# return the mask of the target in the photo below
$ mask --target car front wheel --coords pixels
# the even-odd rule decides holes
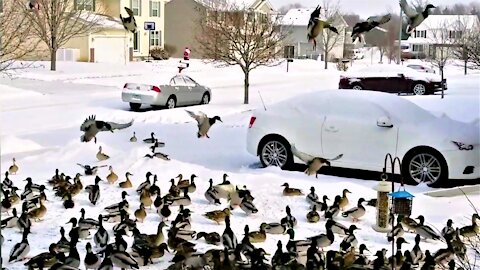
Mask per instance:
[[[280,137],[274,136],[276,137],[270,137],[261,141],[259,149],[260,160],[263,166],[263,167],[274,166],[281,167],[282,169],[287,168],[293,164],[293,156],[290,149],[290,144],[284,139]]]
[[[432,187],[437,187],[439,186],[448,179],[448,170],[446,162],[440,154],[435,151],[433,151],[426,149],[421,149],[423,150],[414,151],[406,156],[402,165],[403,175],[408,184],[418,185],[423,182]]]
[[[415,83],[413,87],[413,93],[416,95],[425,95],[427,91],[426,90],[426,86],[422,83]]]

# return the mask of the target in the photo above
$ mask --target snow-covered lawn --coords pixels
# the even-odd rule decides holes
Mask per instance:
[[[208,116],[219,115],[224,122],[214,125],[209,133],[211,139],[196,139],[196,125],[183,108],[168,110],[150,110],[138,113],[129,111],[128,104],[122,102],[120,97],[121,89],[125,82],[165,82],[176,73],[177,58],[163,62],[147,63],[133,63],[122,67],[103,64],[75,63],[59,63],[59,72],[52,73],[46,69],[38,68],[15,74],[15,79],[0,78],[1,136],[1,167],[3,173],[11,164],[11,158],[15,157],[20,168],[18,174],[10,177],[22,192],[26,177],[32,177],[34,183],[43,184],[52,177],[56,168],[70,176],[82,171],[76,163],[95,165],[111,164],[122,182],[126,172],[131,172],[134,188],[128,190],[131,217],[139,205],[139,197],[134,190],[145,178],[145,174],[149,171],[158,176],[162,196],[166,194],[170,185],[169,180],[180,173],[187,177],[194,173],[198,176],[196,192],[192,195],[192,230],[223,233],[224,227],[202,217],[203,212],[225,208],[225,202],[220,206],[208,205],[204,197],[210,177],[218,184],[226,172],[233,183],[250,189],[259,212],[247,217],[240,208],[233,211],[232,228],[241,240],[244,226],[248,224],[251,230],[256,230],[262,222],[279,222],[285,215],[285,208],[288,204],[299,223],[295,238],[299,240],[325,231],[324,220],[316,224],[306,223],[308,207],[304,197],[283,197],[281,185],[285,182],[306,192],[314,185],[319,196],[326,195],[332,199],[346,187],[352,192],[349,206],[353,207],[361,196],[367,199],[376,198],[375,186],[378,182],[322,175],[317,180],[300,172],[282,171],[277,168],[254,169],[252,165],[259,160],[246,152],[245,137],[252,109],[262,106],[259,92],[266,106],[302,93],[338,88],[339,73],[331,63],[331,69],[323,71],[323,63],[310,60],[294,60],[287,74],[285,63],[275,67],[255,70],[251,75],[250,105],[243,105],[243,75],[237,67],[219,68],[194,60],[186,73],[199,82],[211,86],[213,93],[212,104],[187,108],[193,111],[204,111]],[[71,217],[80,217],[79,209],[86,208],[86,217],[97,218],[105,206],[121,201],[121,188],[101,182],[101,199],[95,208],[90,204],[85,191],[75,197],[75,209],[64,210],[60,198],[54,197],[54,192],[48,186],[46,207],[48,211],[43,221],[34,224],[29,239],[31,246],[30,256],[47,250],[49,244],[60,239],[59,228],[63,225],[68,232],[71,225],[64,225]],[[446,72],[449,88],[443,101],[439,95],[421,97],[405,96],[410,100],[427,109],[464,122],[479,121],[479,86],[480,74],[474,73],[464,76],[461,70],[450,66]],[[464,197],[434,198],[421,194],[430,189],[424,186],[406,188],[416,196],[413,205],[413,216],[424,215],[427,223],[441,230],[448,218],[453,219],[456,227],[470,224],[472,209]],[[120,122],[135,121],[132,127],[112,133],[106,132],[99,134],[97,143],[81,143],[79,127],[86,117],[93,114],[100,120]],[[371,228],[375,220],[375,209],[367,206],[367,213],[359,223],[362,229],[356,235],[373,253],[378,249],[391,247],[385,235],[377,233]],[[150,149],[141,140],[148,137],[151,131],[167,144],[161,151],[171,156],[171,161],[143,158]],[[3,263],[10,269],[24,269],[22,263],[8,264],[8,251],[22,238],[17,229],[6,229],[1,232],[6,240],[2,248]],[[160,218],[154,209],[147,209],[148,215],[146,221],[137,225],[142,233],[155,233]],[[288,235],[268,235],[265,243],[257,245],[273,255],[278,239],[287,244]],[[436,250],[447,246],[440,241],[422,243],[422,249]],[[160,262],[144,269],[164,269],[173,255],[167,254]],[[110,160],[99,162],[94,157],[101,145],[105,153],[111,156]],[[203,251],[213,248],[200,239],[196,249]],[[81,179],[84,186],[92,184],[95,177],[84,175]],[[414,235],[408,233],[406,248],[412,249]],[[81,241],[78,247],[83,261],[86,241]],[[370,63],[368,58],[355,64],[354,69]],[[97,174],[104,180],[108,170],[102,167]],[[471,195],[474,205],[480,205],[480,195]],[[128,142],[134,130],[140,142]],[[339,216],[338,221],[348,226],[352,222]],[[341,239],[337,238],[331,248],[337,249]],[[177,215],[177,207],[173,207],[173,216]],[[134,239],[126,237],[128,244]],[[114,224],[106,224],[109,230]],[[19,211],[22,205],[15,205]]]

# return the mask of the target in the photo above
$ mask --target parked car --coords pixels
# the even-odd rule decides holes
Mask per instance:
[[[421,64],[410,64],[406,66],[420,72],[432,73],[436,73],[434,69],[425,65]]]
[[[348,73],[344,75],[340,76],[339,89],[351,89],[360,90],[364,89],[394,93],[412,93],[418,95],[432,94],[437,91],[442,91],[442,81],[440,76],[435,74],[420,72],[402,65],[397,65],[379,64],[377,65],[371,65],[361,70]],[[445,91],[447,88],[447,84],[445,78],[444,83]]]
[[[364,59],[365,57],[365,55],[363,51],[359,49],[355,49],[353,50],[354,56],[353,54],[353,59],[356,60]]]
[[[122,93],[122,100],[129,103],[132,110],[139,110],[142,104],[145,104],[153,106],[166,107],[170,109],[178,106],[204,104],[208,104],[211,100],[212,94],[210,88],[199,84],[194,80],[188,76],[179,74],[171,78],[169,84],[165,85],[155,85],[132,83],[125,83]]]
[[[306,94],[284,101],[264,110],[255,110],[250,120],[247,136],[247,151],[258,157],[263,166],[278,166],[282,168],[288,168],[295,162],[301,161],[292,155],[291,146],[294,145],[297,150],[315,157],[332,158],[343,153],[341,158],[331,162],[331,166],[338,167],[381,172],[386,154],[390,153],[393,157],[398,156],[402,164],[402,174],[405,181],[412,184],[424,182],[431,186],[436,186],[449,179],[478,179],[480,175],[480,155],[478,149],[480,145],[480,127],[478,123],[470,124],[453,120],[445,116],[438,117],[403,97],[374,91],[349,91],[325,90]]]

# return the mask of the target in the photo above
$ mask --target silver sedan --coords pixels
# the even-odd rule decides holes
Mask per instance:
[[[211,89],[198,83],[188,76],[184,75],[176,75],[170,79],[169,85],[155,85],[132,83],[125,83],[122,93],[122,100],[129,103],[131,110],[139,110],[142,104],[145,104],[156,107],[165,107],[170,109],[179,106],[206,104],[210,102],[212,96]]]

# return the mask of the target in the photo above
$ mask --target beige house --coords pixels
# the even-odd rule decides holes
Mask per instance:
[[[202,58],[202,56],[196,48],[196,35],[198,32],[198,25],[207,14],[209,9],[213,7],[217,8],[226,5],[232,4],[239,8],[245,8],[258,16],[263,16],[275,13],[274,8],[268,0],[232,0],[228,1],[216,0],[172,0],[165,5],[165,32],[165,44],[175,47],[176,51],[171,57],[183,57],[183,49],[188,46],[191,51],[191,58]]]

